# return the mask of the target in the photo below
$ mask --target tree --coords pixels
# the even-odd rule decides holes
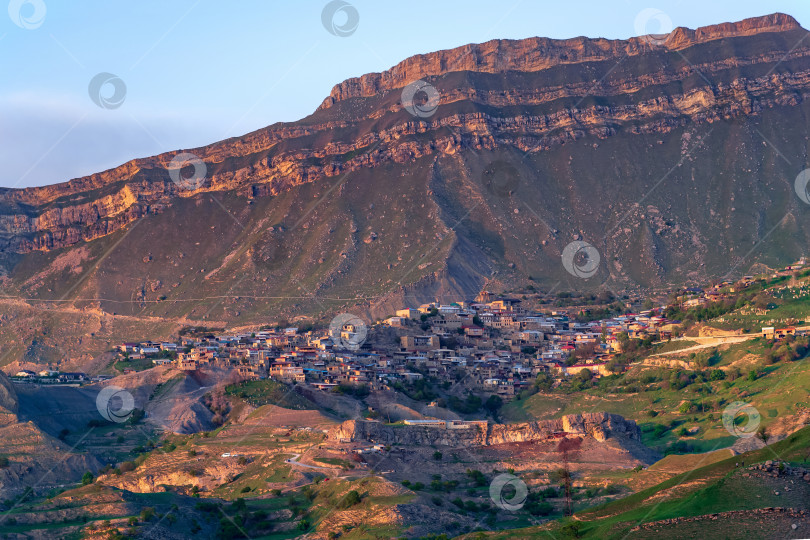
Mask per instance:
[[[443,456],[442,452],[438,451],[434,451],[433,455],[433,459],[437,461],[441,461]]]
[[[83,476],[81,480],[82,486],[87,485],[92,483],[94,479],[94,475],[89,471],[87,471]]]
[[[525,505],[526,510],[532,515],[537,516],[543,516],[550,515],[554,510],[552,506],[548,502],[544,501],[531,501]]]
[[[345,509],[353,506],[357,504],[362,500],[359,494],[356,490],[350,490],[341,502],[340,507]]]
[[[560,531],[565,537],[574,538],[578,538],[580,535],[580,531],[582,526],[581,522],[573,521],[561,527]]]
[[[483,486],[487,484],[487,480],[483,473],[479,470],[467,469],[466,473],[468,477],[470,477],[477,486]]]
[[[549,374],[544,372],[540,372],[536,377],[534,385],[538,390],[547,392],[551,390],[553,385],[554,381],[553,377]]]
[[[491,414],[495,415],[499,411],[503,404],[503,399],[496,395],[491,395],[484,404],[484,408],[488,410]]]
[[[587,343],[576,348],[572,355],[576,361],[575,363],[586,359],[593,358],[596,354],[599,345],[595,342],[590,342],[592,343]]]

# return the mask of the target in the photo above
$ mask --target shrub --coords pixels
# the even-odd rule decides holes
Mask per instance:
[[[467,469],[466,473],[473,481],[478,487],[483,486],[487,484],[486,478],[481,471],[477,470]]]
[[[560,528],[560,532],[565,536],[571,538],[576,538],[580,536],[580,531],[583,523],[577,522],[571,522]]]
[[[548,502],[544,501],[532,501],[525,505],[526,510],[533,516],[545,516],[550,515],[553,511],[553,507]]]
[[[349,508],[357,504],[362,500],[359,494],[356,490],[350,490],[342,500],[339,507],[344,509]]]

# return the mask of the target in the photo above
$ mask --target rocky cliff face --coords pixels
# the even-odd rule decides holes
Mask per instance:
[[[677,28],[664,38],[659,36],[654,40],[639,37],[623,40],[591,39],[584,37],[562,40],[535,38],[520,40],[496,40],[410,57],[383,73],[373,73],[349,79],[335,86],[320,108],[329,108],[338,102],[357,97],[367,97],[403,87],[414,81],[438,76],[448,72],[459,71],[494,73],[507,71],[536,72],[560,65],[613,60],[649,53],[654,49],[677,50],[719,39],[744,36],[768,32],[783,32],[802,28],[792,16],[777,13],[768,16],[703,27],[694,30],[682,27]]]
[[[364,441],[385,444],[397,444],[413,446],[437,445],[458,447],[502,444],[519,442],[548,441],[564,435],[589,437],[600,442],[617,437],[641,441],[640,430],[635,422],[614,414],[606,413],[588,413],[580,415],[568,415],[556,420],[541,421],[524,423],[477,425],[467,428],[424,427],[420,426],[399,426],[395,427],[372,421],[354,420],[346,421],[329,431],[328,440],[339,442]]]
[[[676,29],[662,42],[636,38],[624,41],[595,39],[496,41],[412,57],[388,71],[344,81],[312,116],[193,150],[208,166],[205,183],[188,190],[172,182],[167,169],[176,152],[135,160],[109,171],[52,186],[0,192],[0,281],[7,295],[39,302],[90,299],[78,305],[122,314],[168,318],[211,317],[223,324],[265,322],[268,312],[287,317],[355,307],[373,317],[389,315],[392,309],[437,298],[465,300],[496,280],[569,288],[608,285],[616,291],[699,282],[737,270],[743,274],[756,260],[773,267],[804,255],[810,239],[806,205],[794,194],[792,182],[805,163],[810,119],[810,43],[794,19],[780,14],[694,30]],[[559,262],[564,247],[575,238],[593,242],[603,257],[596,278],[574,281]],[[402,106],[402,88],[420,77],[435,87],[441,101],[431,116],[414,117]]]
[[[771,37],[749,55],[744,49],[676,65],[663,60],[665,53],[750,36],[778,36],[803,31],[791,16],[778,14],[691,30],[678,27],[659,45],[638,37],[629,40],[532,38],[523,40],[499,40],[411,57],[386,72],[365,75],[338,84],[316,114],[296,124],[281,124],[193,151],[210,165],[206,183],[194,192],[237,190],[247,196],[276,194],[297,185],[389,163],[409,164],[422,156],[512,146],[527,152],[544,151],[582,137],[606,138],[624,127],[637,134],[662,134],[691,122],[710,122],[758,113],[770,107],[798,105],[810,92],[810,66],[775,73],[757,69],[756,75],[740,76],[740,70],[810,57],[810,44],[801,44],[790,50]],[[175,152],[129,162],[112,170],[52,186],[4,191],[0,196],[0,249],[20,253],[59,248],[108,235],[147,215],[161,212],[176,199],[193,195],[172,182],[166,169]],[[439,114],[425,121],[401,114],[400,88],[421,78],[434,81],[442,94]],[[647,69],[619,70],[620,75],[600,78],[566,76],[596,66],[639,62],[654,59]],[[595,94],[604,97],[635,96],[631,101],[601,104],[580,102]],[[480,80],[452,81],[447,76],[457,72],[490,76]],[[509,73],[508,84],[491,88],[491,77]],[[480,107],[446,110],[467,102]]]

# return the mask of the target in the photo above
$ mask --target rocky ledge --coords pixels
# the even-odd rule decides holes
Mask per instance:
[[[298,185],[343,176],[360,170],[405,165],[427,156],[453,155],[512,147],[526,154],[548,151],[581,138],[605,139],[621,132],[636,135],[665,134],[682,127],[762,114],[767,109],[798,106],[810,96],[810,42],[796,42],[792,33],[801,27],[789,15],[777,14],[691,30],[678,27],[664,40],[546,39],[500,40],[412,57],[383,73],[373,73],[338,84],[316,114],[298,122],[270,126],[246,135],[192,150],[209,166],[204,185],[187,191],[170,180],[167,168],[176,152],[135,160],[104,172],[50,186],[21,189],[0,189],[0,253],[23,253],[58,249],[107,236],[150,214],[161,213],[181,199],[211,192],[231,191],[246,198],[278,195]],[[462,80],[433,80],[441,89],[441,103],[435,117],[417,119],[404,113],[397,89],[417,79],[461,71],[472,73],[503,73],[508,83],[503,89],[472,76]],[[552,78],[549,68],[588,62],[598,80],[559,73]],[[721,39],[747,37],[748,41],[702,53],[685,48]],[[683,49],[684,53],[666,58],[659,53]],[[378,96],[337,105],[342,100]],[[640,61],[643,54],[651,54],[651,61]]]
[[[387,425],[376,421],[360,420],[349,420],[333,428],[328,435],[328,440],[336,442],[348,442],[363,441],[386,444],[417,445],[438,445],[455,447],[492,445],[521,442],[538,442],[555,440],[568,436],[590,437],[599,442],[618,437],[637,441],[641,439],[640,430],[637,424],[618,415],[607,413],[588,413],[579,415],[567,415],[559,419],[524,423],[502,424],[491,424],[480,422],[465,428],[459,428],[410,425]]]
[[[410,57],[386,71],[348,79],[336,85],[319,109],[326,109],[340,101],[356,97],[369,97],[385,91],[403,87],[412,82],[454,71],[467,71],[493,73],[510,70],[527,72],[538,71],[560,65],[599,61],[638,55],[656,48],[675,50],[723,38],[747,36],[760,33],[788,31],[802,27],[793,17],[779,12],[770,15],[692,29],[677,27],[664,38],[648,39],[644,36],[622,40],[594,39],[583,37],[562,40],[537,37],[518,40],[493,40],[480,44],[470,44],[460,47]]]

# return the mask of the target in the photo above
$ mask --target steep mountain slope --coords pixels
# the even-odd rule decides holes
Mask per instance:
[[[710,463],[706,454],[692,455],[688,470],[664,481],[623,498],[577,512],[572,520],[549,522],[536,527],[487,533],[462,535],[457,538],[526,539],[551,537],[597,539],[659,538],[672,539],[702,537],[739,539],[752,538],[806,538],[810,529],[810,473],[806,465],[810,429],[806,428],[793,433],[790,437],[762,449]]]
[[[496,281],[525,282],[530,276],[547,288],[647,288],[743,273],[755,262],[778,266],[806,253],[809,208],[794,192],[793,180],[807,164],[810,75],[810,42],[805,31],[788,15],[775,15],[693,30],[678,28],[662,41],[636,37],[626,41],[597,39],[494,41],[413,57],[382,73],[341,82],[312,116],[193,150],[207,165],[206,181],[193,190],[172,181],[167,169],[176,152],[135,160],[109,171],[47,187],[3,191],[0,195],[0,259],[4,292],[41,308],[58,303],[130,316],[194,319],[243,324],[354,307],[374,316],[389,314],[393,307],[436,298],[465,299]],[[560,262],[564,247],[577,238],[592,243],[601,255],[596,274],[588,280],[571,276]],[[403,87],[421,78],[435,88],[441,102],[420,104],[422,113],[411,115],[402,104]],[[15,306],[5,302],[0,308],[8,320],[15,319]]]

